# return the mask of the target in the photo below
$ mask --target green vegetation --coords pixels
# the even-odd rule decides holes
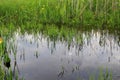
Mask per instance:
[[[112,77],[112,73],[110,71],[109,73],[107,69],[103,74],[103,71],[101,69],[98,77],[98,80],[112,80],[113,78]]]
[[[0,64],[0,80],[3,80],[4,76],[4,72]],[[0,63],[1,65],[1,61]]]
[[[61,24],[87,26],[97,26],[95,27],[107,26],[105,25],[112,27],[119,27],[120,23],[119,18],[120,20],[120,13],[119,15],[120,9],[120,0],[0,0],[0,25],[2,24],[6,25],[9,24],[13,23],[12,24],[20,26],[24,24],[26,25],[30,23],[31,24],[40,24],[38,23],[47,24],[57,24],[57,25]]]
[[[4,76],[4,72],[1,64],[2,64],[2,60],[1,62],[2,58],[3,51],[2,48],[2,44],[3,40],[1,38],[0,41],[0,80],[3,80]]]
[[[4,54],[5,49],[4,40],[1,39],[0,42],[1,40],[0,45],[0,80],[5,80],[3,79],[8,80],[12,80],[12,73],[9,73],[9,71],[6,72],[5,67],[4,69],[3,63],[8,63],[10,61],[10,57],[9,59],[8,54]],[[1,38],[1,37],[0,36],[0,38]]]
[[[96,74],[93,75],[91,74],[88,79],[84,79],[80,78],[76,80],[113,80],[112,73],[110,72],[108,72],[107,68],[105,71],[102,69],[100,69],[98,74],[96,75],[98,76],[95,76]]]

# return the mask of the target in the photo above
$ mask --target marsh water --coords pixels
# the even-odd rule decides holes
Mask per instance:
[[[120,38],[119,31],[113,31],[112,33],[107,30],[101,30],[80,31],[75,35],[77,36],[72,36],[71,40],[62,38],[58,37],[55,39],[50,38],[49,35],[45,35],[41,32],[39,32],[35,34],[26,32],[23,35],[19,30],[15,32],[14,31],[13,37],[11,37],[8,41],[8,50],[10,53],[12,72],[17,73],[20,78],[24,78],[26,80],[77,80],[81,79],[84,80],[88,80],[90,76],[95,75],[93,76],[98,77],[101,67],[104,72],[107,68],[109,72],[112,72],[113,80],[117,80],[120,79]]]

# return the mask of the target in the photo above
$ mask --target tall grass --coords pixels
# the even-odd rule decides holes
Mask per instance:
[[[13,73],[10,67],[10,61],[11,61],[9,57],[9,53],[7,51],[7,43],[8,37],[9,39],[12,34],[10,33],[12,33],[11,29],[12,30],[14,31],[14,27],[11,25],[13,24],[9,25],[9,27],[7,26],[6,28],[3,24],[3,26],[0,26],[0,39],[1,37],[0,44],[0,80],[14,80],[13,77]],[[18,80],[18,78],[17,76],[15,80]]]
[[[119,15],[120,9],[120,0],[0,0],[0,24],[7,24],[12,23],[16,25],[26,24],[28,22],[38,24],[38,23],[51,24],[76,24],[85,25],[99,26],[106,25],[114,27],[119,27],[120,23],[119,21],[120,17],[120,13]]]

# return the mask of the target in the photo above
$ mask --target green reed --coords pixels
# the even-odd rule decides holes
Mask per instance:
[[[97,79],[96,79],[94,75],[90,76],[89,79],[90,80],[113,80],[112,73],[113,72],[108,72],[108,69],[105,70],[105,72],[101,69],[100,69]]]
[[[19,25],[26,24],[27,22],[36,24],[40,23],[47,24],[78,24],[82,26],[90,26],[88,25],[95,26],[101,26],[105,25],[114,27],[119,27],[120,23],[119,21],[120,17],[120,13],[119,15],[120,9],[120,0],[25,0],[27,1],[21,0],[8,0],[6,1],[0,0],[0,24],[8,24],[12,23],[15,25]]]
[[[9,57],[9,54],[7,50],[7,42],[10,37],[11,37],[12,33],[15,29],[14,30],[15,26],[14,28],[12,24],[8,26],[3,26],[5,25],[0,26],[0,38],[2,38],[2,42],[0,44],[0,80],[13,80],[13,73],[10,66],[9,67],[6,65],[10,64],[10,60],[11,61]],[[18,77],[16,77],[16,80],[18,80]],[[10,48],[12,46],[11,44]]]

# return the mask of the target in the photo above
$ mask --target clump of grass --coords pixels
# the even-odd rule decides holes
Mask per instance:
[[[8,0],[6,1],[0,0],[0,21],[1,24],[8,24],[12,23],[15,25],[22,25],[28,23],[26,22],[37,24],[41,23],[46,24],[77,24],[87,26],[91,25],[94,26],[104,26],[106,25],[114,27],[119,27],[120,23],[119,21],[120,17],[120,13],[119,15],[120,9],[120,1],[118,0],[117,1],[113,0]]]
[[[107,68],[105,72],[104,73],[101,69],[98,77],[98,80],[112,80],[112,73],[110,72],[108,72]]]
[[[10,30],[14,30],[13,26],[9,25],[9,27],[7,27],[1,26],[0,33],[0,80],[13,80],[13,75],[12,71],[10,67],[10,59],[8,54],[6,50],[7,39],[12,35],[11,33],[13,32]],[[18,80],[18,77],[15,79]]]
[[[113,80],[112,76],[112,72],[108,71],[108,70],[107,68],[104,72],[101,68],[100,70],[97,78],[96,79],[94,75],[93,75],[89,77],[89,80]]]
[[[4,78],[4,72],[0,64],[0,80],[3,80]],[[0,63],[1,65],[1,61]]]

